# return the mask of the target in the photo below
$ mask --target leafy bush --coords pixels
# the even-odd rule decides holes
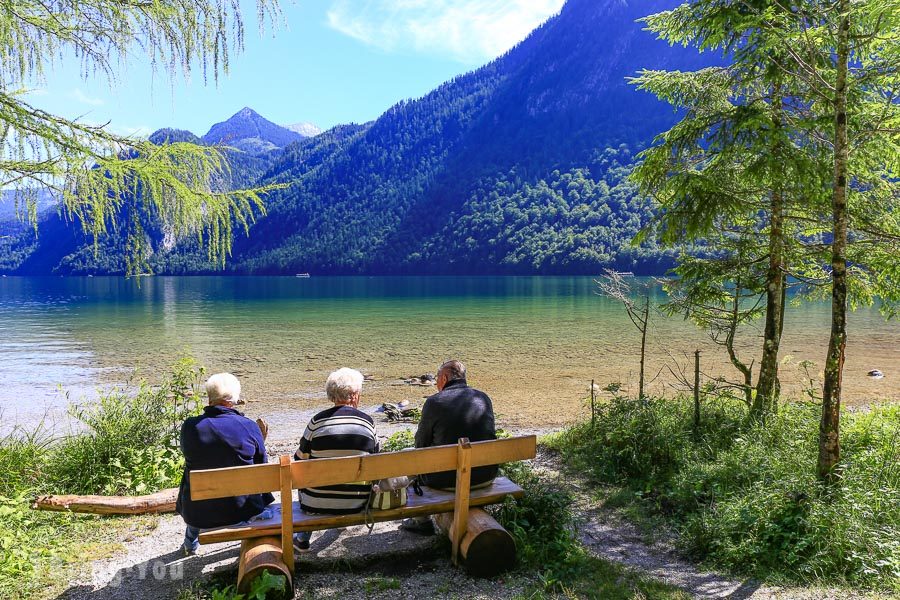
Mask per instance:
[[[391,452],[403,450],[409,448],[413,448],[415,445],[415,440],[414,433],[408,429],[397,431],[397,432],[389,436],[381,446],[381,452]]]
[[[57,488],[67,493],[138,494],[151,492],[178,484],[184,465],[178,443],[179,428],[185,418],[198,414],[198,405],[193,399],[203,373],[191,359],[182,359],[173,366],[167,379],[161,385],[153,387],[143,381],[134,395],[122,390],[113,390],[94,403],[70,408],[70,414],[85,426],[84,431],[59,441],[55,446],[47,466],[49,478]]]
[[[711,563],[741,573],[792,581],[827,580],[867,587],[900,590],[900,407],[878,407],[862,413],[846,413],[842,427],[843,457],[839,482],[825,487],[815,477],[819,407],[805,404],[787,404],[763,425],[746,419],[741,402],[715,399],[704,404],[700,431],[691,430],[692,404],[688,399],[638,401],[619,399],[602,408],[595,427],[580,424],[553,438],[550,443],[597,481],[624,485],[632,490],[639,508],[670,518],[686,551]]]

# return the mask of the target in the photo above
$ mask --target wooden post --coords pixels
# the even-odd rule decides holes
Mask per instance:
[[[281,496],[282,523],[281,528],[281,543],[283,560],[290,574],[294,574],[295,562],[293,547],[293,512],[292,508],[293,502],[291,466],[291,458],[288,454],[280,457],[280,466],[279,473]]]
[[[700,420],[700,355],[701,351],[698,348],[695,352],[694,379],[694,420],[693,425],[695,434],[699,434]]]
[[[459,555],[464,561],[466,571],[473,576],[484,577],[496,575],[514,566],[516,561],[516,547],[512,536],[489,514],[481,508],[471,508],[467,522],[467,530],[460,543]],[[450,512],[433,516],[435,523],[440,532],[449,534],[453,516]]]
[[[283,558],[283,550],[279,538],[275,536],[247,539],[242,541],[238,575],[238,590],[242,593],[246,593],[250,590],[253,580],[264,572],[269,572],[276,575],[283,575],[286,579],[286,589],[292,589],[292,575]]]
[[[468,438],[460,438],[458,442],[456,480],[454,505],[453,520],[450,531],[450,538],[452,545],[451,559],[454,564],[459,566],[460,562],[459,550],[462,540],[466,533],[468,520],[471,477],[471,445]]]
[[[592,429],[595,425],[595,381],[593,378],[591,381],[591,423]]]

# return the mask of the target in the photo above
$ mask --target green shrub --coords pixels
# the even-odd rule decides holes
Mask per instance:
[[[389,436],[381,446],[381,452],[391,452],[403,450],[409,448],[413,448],[415,445],[415,439],[413,431],[408,429],[403,429]]]
[[[763,425],[747,419],[741,402],[724,400],[704,402],[700,430],[692,430],[692,405],[689,399],[635,401],[619,399],[602,408],[595,427],[582,423],[549,440],[551,445],[564,452],[570,462],[598,481],[628,486],[641,509],[670,519],[688,553],[739,573],[790,581],[826,581],[897,590],[900,586],[900,407],[881,407],[858,413],[845,413],[842,429],[843,460],[839,482],[826,487],[815,478],[819,407],[800,403],[785,405]]]
[[[172,367],[171,373],[161,385],[155,387],[141,381],[136,393],[130,394],[123,390],[113,390],[94,403],[70,408],[70,414],[84,426],[84,430],[55,444],[47,465],[48,476],[57,488],[67,493],[142,494],[177,485],[184,465],[177,438],[184,418],[198,414],[199,406],[194,399],[203,371],[190,359],[183,359]]]

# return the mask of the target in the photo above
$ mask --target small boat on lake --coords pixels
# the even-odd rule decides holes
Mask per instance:
[[[300,278],[310,278],[310,274],[308,273],[299,273],[295,275],[295,277]]]

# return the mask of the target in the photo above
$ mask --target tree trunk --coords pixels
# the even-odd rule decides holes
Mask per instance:
[[[751,408],[753,402],[752,371],[752,365],[749,367],[740,360],[737,355],[734,347],[734,343],[738,326],[740,303],[743,289],[740,278],[736,280],[734,294],[732,303],[729,327],[725,343],[726,350],[733,365],[742,375],[744,380],[743,387],[746,405]]]
[[[646,349],[646,344],[647,332],[649,324],[650,296],[649,288],[644,298],[644,305],[642,311],[642,317],[641,321],[643,326],[641,330],[642,335],[641,340],[640,370],[639,375],[639,399],[643,399],[645,395],[644,389],[645,387],[645,371]]]
[[[466,533],[461,541],[460,550],[467,571],[470,575],[482,577],[494,576],[513,567],[516,561],[516,547],[513,538],[493,517],[481,508],[471,508],[468,515]],[[444,533],[449,531],[453,517],[452,513],[434,514],[434,521],[438,530]]]
[[[130,515],[174,512],[178,488],[172,488],[163,490],[154,494],[142,496],[119,496],[73,495],[43,496],[37,497],[31,507],[37,510],[60,511],[106,515]]]
[[[694,406],[693,427],[695,435],[699,434],[700,420],[700,356],[701,352],[698,348],[695,352],[694,377],[694,388],[693,392],[694,400]]]
[[[764,343],[757,385],[757,393],[752,406],[751,413],[755,418],[764,418],[773,408],[777,391],[778,371],[778,359],[782,329],[785,274],[784,255],[784,199],[782,190],[776,186],[770,197],[769,263],[766,279],[766,305]],[[780,85],[776,83],[773,87],[773,125],[777,132],[781,127],[782,99]],[[780,142],[776,142],[774,152],[776,159],[780,153]]]
[[[839,0],[840,18],[836,54],[836,80],[834,100],[835,109],[834,178],[832,206],[833,212],[832,273],[832,324],[824,375],[823,401],[819,440],[819,452],[817,469],[820,479],[831,479],[840,458],[839,425],[842,377],[845,355],[847,307],[847,265],[846,250],[848,235],[848,207],[847,203],[849,175],[848,157],[849,149],[847,111],[847,85],[849,62],[849,0]]]

